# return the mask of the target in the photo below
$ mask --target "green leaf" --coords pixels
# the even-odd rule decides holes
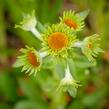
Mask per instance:
[[[78,69],[78,67],[81,68],[85,68],[92,67],[96,65],[96,62],[89,62],[87,58],[83,56],[77,56],[79,57],[74,59],[75,65]]]
[[[73,102],[68,106],[68,109],[85,109],[85,106],[82,104],[80,99],[76,99],[76,97]]]
[[[54,3],[53,7],[51,7],[53,8],[49,10],[48,14],[49,18],[48,16],[49,21],[53,22],[57,15],[57,11],[58,13],[62,5],[63,0],[55,0]]]
[[[0,84],[0,88],[4,96],[11,101],[16,101],[18,98],[16,91],[16,85],[14,79],[6,72],[2,72],[0,75],[0,82],[1,80]]]
[[[43,60],[43,64],[42,68],[49,69],[53,69],[56,63],[54,59],[51,57],[49,56],[44,59]]]
[[[0,45],[0,49],[4,48],[2,49],[4,49],[5,46],[6,48],[6,35],[5,33],[6,29],[5,31],[6,26],[5,28],[6,23],[5,25],[4,12],[4,7],[3,3],[0,3],[0,43],[1,41]]]
[[[51,71],[47,70],[42,70],[38,73],[37,78],[38,82],[41,87],[43,91],[47,92],[52,93],[56,91],[56,87],[58,83],[56,79],[52,73],[51,75]],[[45,83],[45,81],[46,81],[46,82]]]
[[[47,16],[48,12],[48,9],[50,4],[50,0],[42,0],[41,8],[40,11],[41,11],[40,15],[41,13],[40,17],[40,21],[44,23],[48,21],[48,14]],[[37,1],[39,1],[39,5],[40,4],[40,0]],[[38,6],[40,7],[40,5]]]
[[[106,93],[106,90],[103,89],[101,90],[98,91],[98,90],[95,92],[88,95],[83,98],[83,104],[87,106],[91,106],[99,103],[104,97]]]
[[[83,20],[87,17],[89,13],[89,9],[78,13],[77,15],[79,15],[82,19]]]
[[[77,60],[75,63],[76,67],[85,68],[92,67],[96,65],[96,62],[91,62],[83,60]]]
[[[27,97],[31,100],[33,100],[38,103],[42,105],[47,109],[48,107],[45,101],[42,99],[40,89],[39,91],[39,87],[38,89],[37,86],[34,81],[30,80],[31,79],[26,80],[22,79],[19,79],[19,83],[21,88]]]
[[[76,97],[77,93],[77,88],[71,87],[69,87],[68,90],[69,94],[73,97]]]
[[[8,105],[4,103],[0,103],[0,109],[11,109],[13,108]]]
[[[21,101],[16,104],[14,109],[47,109],[45,106],[38,102],[27,100],[23,100]]]
[[[45,31],[45,27],[38,21],[37,20],[37,24],[36,29],[37,27],[40,32],[41,32]]]

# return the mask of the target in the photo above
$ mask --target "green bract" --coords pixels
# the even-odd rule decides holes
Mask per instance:
[[[82,17],[77,14],[74,13],[76,12],[69,10],[71,11],[66,11],[64,12],[62,17],[60,17],[61,24],[62,23],[64,23],[65,24],[73,30],[77,32],[78,31],[82,31],[84,26],[84,22],[82,18],[80,18]]]
[[[42,64],[42,59],[39,53],[33,48],[26,46],[26,48],[22,48],[20,51],[22,54],[19,56],[18,57],[16,63],[15,62],[14,67],[23,67],[22,70],[22,72],[25,71],[25,73],[29,73],[29,75],[33,74],[36,75],[37,71],[39,71]]]
[[[88,58],[88,60],[93,62],[94,60],[95,62],[95,57],[97,57],[97,56],[100,52],[104,52],[103,51],[100,47],[100,42],[99,44],[100,40],[100,39],[99,35],[95,34],[94,35],[87,37],[83,40],[81,49],[82,49],[83,54]]]
[[[42,50],[49,52],[47,53],[49,54],[55,56],[53,55],[57,56],[66,57],[68,56],[68,50],[71,49],[73,48],[71,48],[75,41],[77,41],[75,33],[70,29],[69,28],[69,27],[62,23],[58,24],[54,24],[50,27],[47,28],[42,35],[43,39],[43,46]]]

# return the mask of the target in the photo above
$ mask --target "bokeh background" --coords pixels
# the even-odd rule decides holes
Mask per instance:
[[[109,0],[0,0],[0,109],[109,109]],[[76,98],[72,98],[71,96],[66,93],[65,94],[59,93],[55,93],[55,84],[57,80],[56,72],[52,74],[53,70],[51,70],[53,66],[50,66],[49,62],[36,78],[32,77],[29,77],[23,73],[19,72],[22,70],[19,68],[13,68],[12,66],[16,59],[16,57],[19,53],[18,50],[26,45],[35,47],[36,49],[40,49],[40,42],[30,32],[26,32],[20,29],[14,29],[14,25],[19,23],[22,19],[22,13],[30,13],[35,8],[37,19],[44,25],[46,25],[58,22],[58,18],[64,10],[70,10],[68,9],[74,10],[77,12],[83,11],[89,9],[90,11],[88,16],[85,21],[86,27],[83,33],[80,33],[80,37],[81,39],[88,35],[96,33],[100,34],[101,39],[101,47],[106,51],[97,58],[97,65],[91,68],[88,64],[78,60],[76,63],[78,67],[78,71],[79,78],[82,82],[83,86],[78,89],[78,94]]]

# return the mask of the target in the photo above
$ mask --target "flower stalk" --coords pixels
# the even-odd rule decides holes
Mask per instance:
[[[76,47],[81,48],[82,44],[82,41],[77,41],[79,42],[75,42],[73,46],[74,47]]]
[[[42,40],[41,34],[39,32],[36,28],[31,28],[30,30],[32,33],[33,34],[37,37],[35,38],[39,38],[37,39]]]

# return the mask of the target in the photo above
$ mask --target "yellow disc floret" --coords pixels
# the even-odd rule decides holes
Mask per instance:
[[[65,18],[64,23],[71,28],[76,29],[78,28],[78,26],[76,22],[71,19],[66,19]]]
[[[76,40],[75,32],[74,32],[66,25],[62,23],[58,24],[55,24],[47,28],[45,32],[42,34],[43,38],[43,44],[44,48],[41,49],[48,52],[48,54],[55,56],[53,55],[57,56],[62,57],[67,57],[68,55],[69,48],[70,49],[72,49],[72,46],[77,39]]]
[[[51,34],[48,38],[48,43],[49,47],[55,51],[57,51],[67,46],[68,44],[68,38],[64,33],[60,32],[55,32]]]
[[[20,50],[21,54],[21,55],[17,57],[17,61],[15,62],[14,67],[22,67],[22,72],[25,71],[25,73],[29,73],[29,75],[34,74],[34,77],[40,69],[42,64],[42,58],[39,52],[38,52],[32,47],[25,46],[27,47],[23,48]]]
[[[31,64],[35,67],[37,67],[41,64],[40,63],[37,58],[35,54],[31,52],[29,52],[28,55],[28,60],[30,63]]]
[[[65,24],[73,30],[76,31],[82,31],[84,26],[84,22],[82,18],[77,14],[73,11],[69,10],[70,11],[66,11],[64,12],[62,17],[60,17],[61,24],[62,23],[64,23]]]

